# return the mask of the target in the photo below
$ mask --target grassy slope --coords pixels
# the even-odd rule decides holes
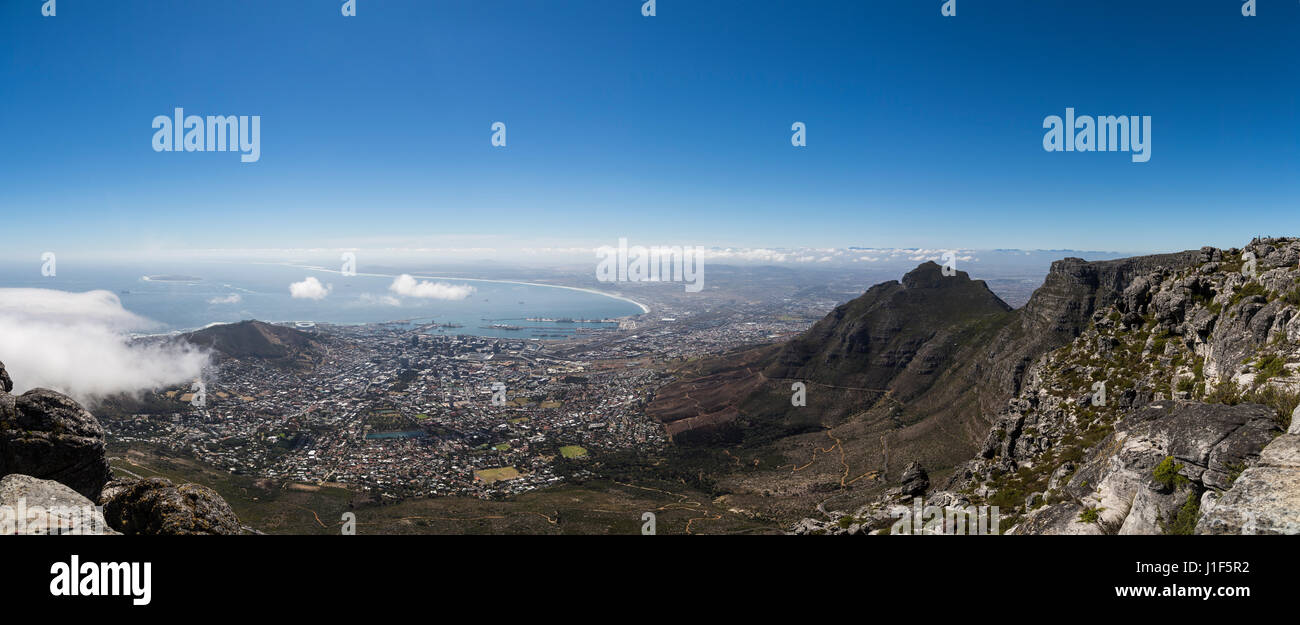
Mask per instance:
[[[689,526],[692,533],[749,533],[778,531],[778,524],[731,511],[725,503],[714,503],[706,493],[661,479],[631,484],[599,479],[532,492],[497,501],[463,497],[415,499],[381,506],[364,495],[341,487],[283,483],[232,474],[183,456],[143,445],[124,446],[116,444],[109,447],[115,476],[127,476],[127,471],[143,477],[163,477],[176,482],[193,482],[211,487],[225,498],[244,525],[269,534],[339,534],[343,512],[355,512],[357,534],[640,534],[643,512],[655,512],[658,534],[683,534]]]

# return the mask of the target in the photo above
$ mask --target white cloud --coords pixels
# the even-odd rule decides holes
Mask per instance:
[[[388,295],[378,296],[368,293],[362,293],[359,298],[363,304],[377,305],[400,306],[401,302],[398,298]]]
[[[101,290],[77,293],[43,289],[0,289],[0,356],[15,384],[14,393],[37,387],[52,388],[87,403],[108,394],[127,393],[182,384],[198,377],[208,360],[207,354],[187,344],[143,344],[130,342],[129,333],[148,330],[156,327],[154,322],[127,311],[114,293]]]
[[[394,280],[389,289],[399,295],[418,298],[452,300],[462,300],[475,292],[475,288],[467,285],[456,285],[443,282],[418,281],[409,274],[402,274]]]
[[[228,295],[216,297],[208,300],[208,303],[214,305],[230,304],[231,305],[242,303],[242,296],[236,292]]]
[[[289,284],[289,289],[291,297],[299,299],[307,299],[320,300],[325,298],[332,290],[332,285],[323,285],[316,277],[307,277],[303,281]]]

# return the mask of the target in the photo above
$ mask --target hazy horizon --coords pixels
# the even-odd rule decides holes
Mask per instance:
[[[1257,18],[1185,4],[1100,2],[1078,12],[1068,2],[979,2],[946,20],[933,3],[688,3],[666,2],[652,19],[633,2],[487,3],[363,2],[356,17],[341,18],[336,3],[238,1],[156,9],[155,3],[126,0],[109,3],[67,3],[50,19],[24,1],[0,6],[0,131],[8,148],[0,157],[0,201],[13,254],[224,249],[595,247],[625,237],[644,244],[771,248],[919,247],[949,249],[1041,248],[1146,252],[1243,245],[1267,226],[1292,225],[1300,159],[1290,28],[1300,5],[1274,5]],[[1121,153],[1045,152],[1047,121],[1076,114],[1151,117],[1145,163]],[[178,109],[201,120],[224,115],[259,120],[256,153],[160,151],[158,132]],[[166,56],[133,41],[138,32],[172,33]],[[1123,45],[1092,45],[1098,32]]]

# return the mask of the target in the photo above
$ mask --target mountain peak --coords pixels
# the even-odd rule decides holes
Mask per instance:
[[[909,289],[920,288],[937,288],[970,281],[968,273],[959,271],[951,276],[944,275],[942,266],[932,261],[926,261],[904,276],[901,281],[904,287]]]
[[[314,360],[319,355],[321,339],[313,335],[293,328],[251,320],[236,323],[216,325],[183,335],[184,340],[198,346],[212,349],[224,356],[238,358],[254,358],[290,364]]]

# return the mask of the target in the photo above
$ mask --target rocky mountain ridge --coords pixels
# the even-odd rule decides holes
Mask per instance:
[[[832,494],[841,505],[869,498],[897,483],[906,464],[921,463],[935,473],[937,484],[979,452],[1000,410],[1022,390],[1033,364],[1044,354],[1069,344],[1089,326],[1094,311],[1112,305],[1136,278],[1161,268],[1184,269],[1208,260],[1207,250],[1102,261],[1068,258],[1054,262],[1047,277],[1022,308],[1012,310],[964,271],[944,272],[939,265],[925,262],[900,280],[882,283],[837,308],[800,337],[782,345],[762,347],[706,360],[679,374],[682,380],[658,390],[647,412],[662,421],[676,443],[723,455],[713,466],[719,493],[770,516],[801,514]],[[792,384],[806,386],[806,406],[791,402]],[[742,473],[725,465],[741,455],[749,468]],[[839,461],[812,462],[829,449]]]
[[[1243,249],[1214,249],[1096,263],[1068,259],[1054,264],[1046,282],[1020,313],[1021,336],[1036,327],[1038,345],[1069,339],[1059,346],[1003,370],[990,381],[995,385],[1013,384],[1014,393],[995,414],[975,458],[958,467],[928,499],[945,507],[999,506],[1004,530],[1013,533],[1300,533],[1300,436],[1292,416],[1300,402],[1300,240],[1260,238]],[[830,519],[806,519],[795,527],[796,532],[881,531],[899,504],[897,491],[851,512],[829,512]],[[1033,355],[1035,349],[1024,341],[995,344],[987,352]],[[997,338],[1015,338],[1015,322]]]

